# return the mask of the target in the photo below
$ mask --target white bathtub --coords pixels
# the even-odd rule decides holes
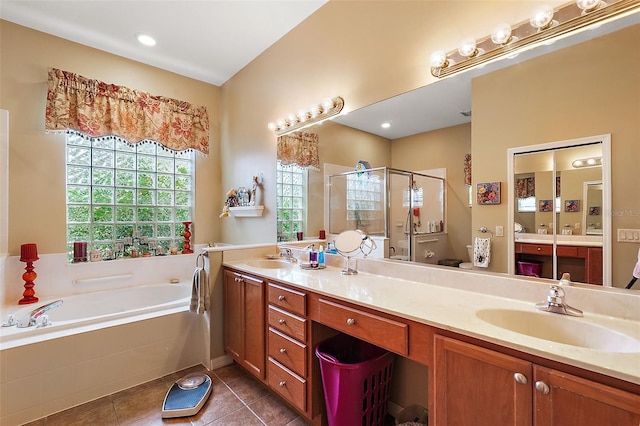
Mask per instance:
[[[163,284],[123,288],[115,290],[93,292],[42,300],[32,304],[4,309],[1,321],[6,321],[8,314],[13,314],[18,319],[39,307],[59,299],[63,301],[62,305],[45,312],[52,324],[45,327],[18,328],[14,326],[0,328],[0,350],[51,339],[128,323],[188,310],[191,296],[191,282],[181,282],[174,284]]]
[[[23,307],[13,306],[3,309],[2,322],[9,313],[23,314],[54,300],[63,299],[63,305],[47,312],[52,325],[39,328],[1,327],[0,335],[0,424],[9,426],[22,424],[163,376],[206,361],[207,315],[198,315],[189,311],[191,281],[182,283],[130,287],[109,291],[100,291],[44,300]]]

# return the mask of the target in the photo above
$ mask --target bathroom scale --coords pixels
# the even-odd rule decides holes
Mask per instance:
[[[162,413],[162,418],[170,418],[190,416],[195,415],[203,406],[207,400],[211,392],[212,382],[210,377],[203,373],[192,373],[183,377],[175,382],[168,391],[163,402]]]

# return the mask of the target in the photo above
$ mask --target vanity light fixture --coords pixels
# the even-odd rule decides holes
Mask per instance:
[[[584,159],[580,159],[574,160],[571,165],[575,168],[590,167],[601,166],[602,164],[602,158],[600,157],[596,157],[592,158]]]
[[[601,0],[575,0],[560,6],[555,9],[549,6],[544,6],[537,9],[530,19],[513,25],[503,23],[496,27],[492,33],[484,38],[475,39],[466,39],[457,49],[447,52],[440,50],[433,52],[430,57],[430,65],[431,73],[434,77],[441,78],[508,56],[512,56],[541,44],[551,42],[556,38],[565,36],[570,33],[592,27],[597,24],[640,11],[640,2],[636,0],[609,0],[605,2]]]
[[[280,119],[275,122],[270,122],[267,127],[274,131],[278,137],[322,122],[340,113],[344,107],[344,100],[341,96],[335,98],[328,98],[318,105],[313,105],[307,109],[298,111],[296,114],[291,114],[285,119]]]

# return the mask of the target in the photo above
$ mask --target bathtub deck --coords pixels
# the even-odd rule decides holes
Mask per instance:
[[[199,371],[206,372],[205,368],[201,366],[191,368],[111,395],[70,409],[27,424],[31,426],[52,425],[66,426],[71,425],[91,425],[95,426],[118,425],[161,425],[165,424],[202,425],[237,425],[250,426],[254,425],[303,426],[308,424],[262,385],[234,364],[209,372],[212,379],[213,387],[211,396],[200,412],[190,417],[162,420],[161,409],[165,394],[174,381],[190,372]]]

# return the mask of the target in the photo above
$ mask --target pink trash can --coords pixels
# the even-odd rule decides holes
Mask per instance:
[[[347,335],[340,334],[318,344],[315,350],[316,355],[319,359],[329,426],[350,426],[354,425],[371,426],[382,426],[386,416],[393,368],[394,354],[378,347]]]
[[[535,277],[540,277],[542,270],[542,263],[534,261],[518,261],[517,263],[518,275],[528,276]]]

